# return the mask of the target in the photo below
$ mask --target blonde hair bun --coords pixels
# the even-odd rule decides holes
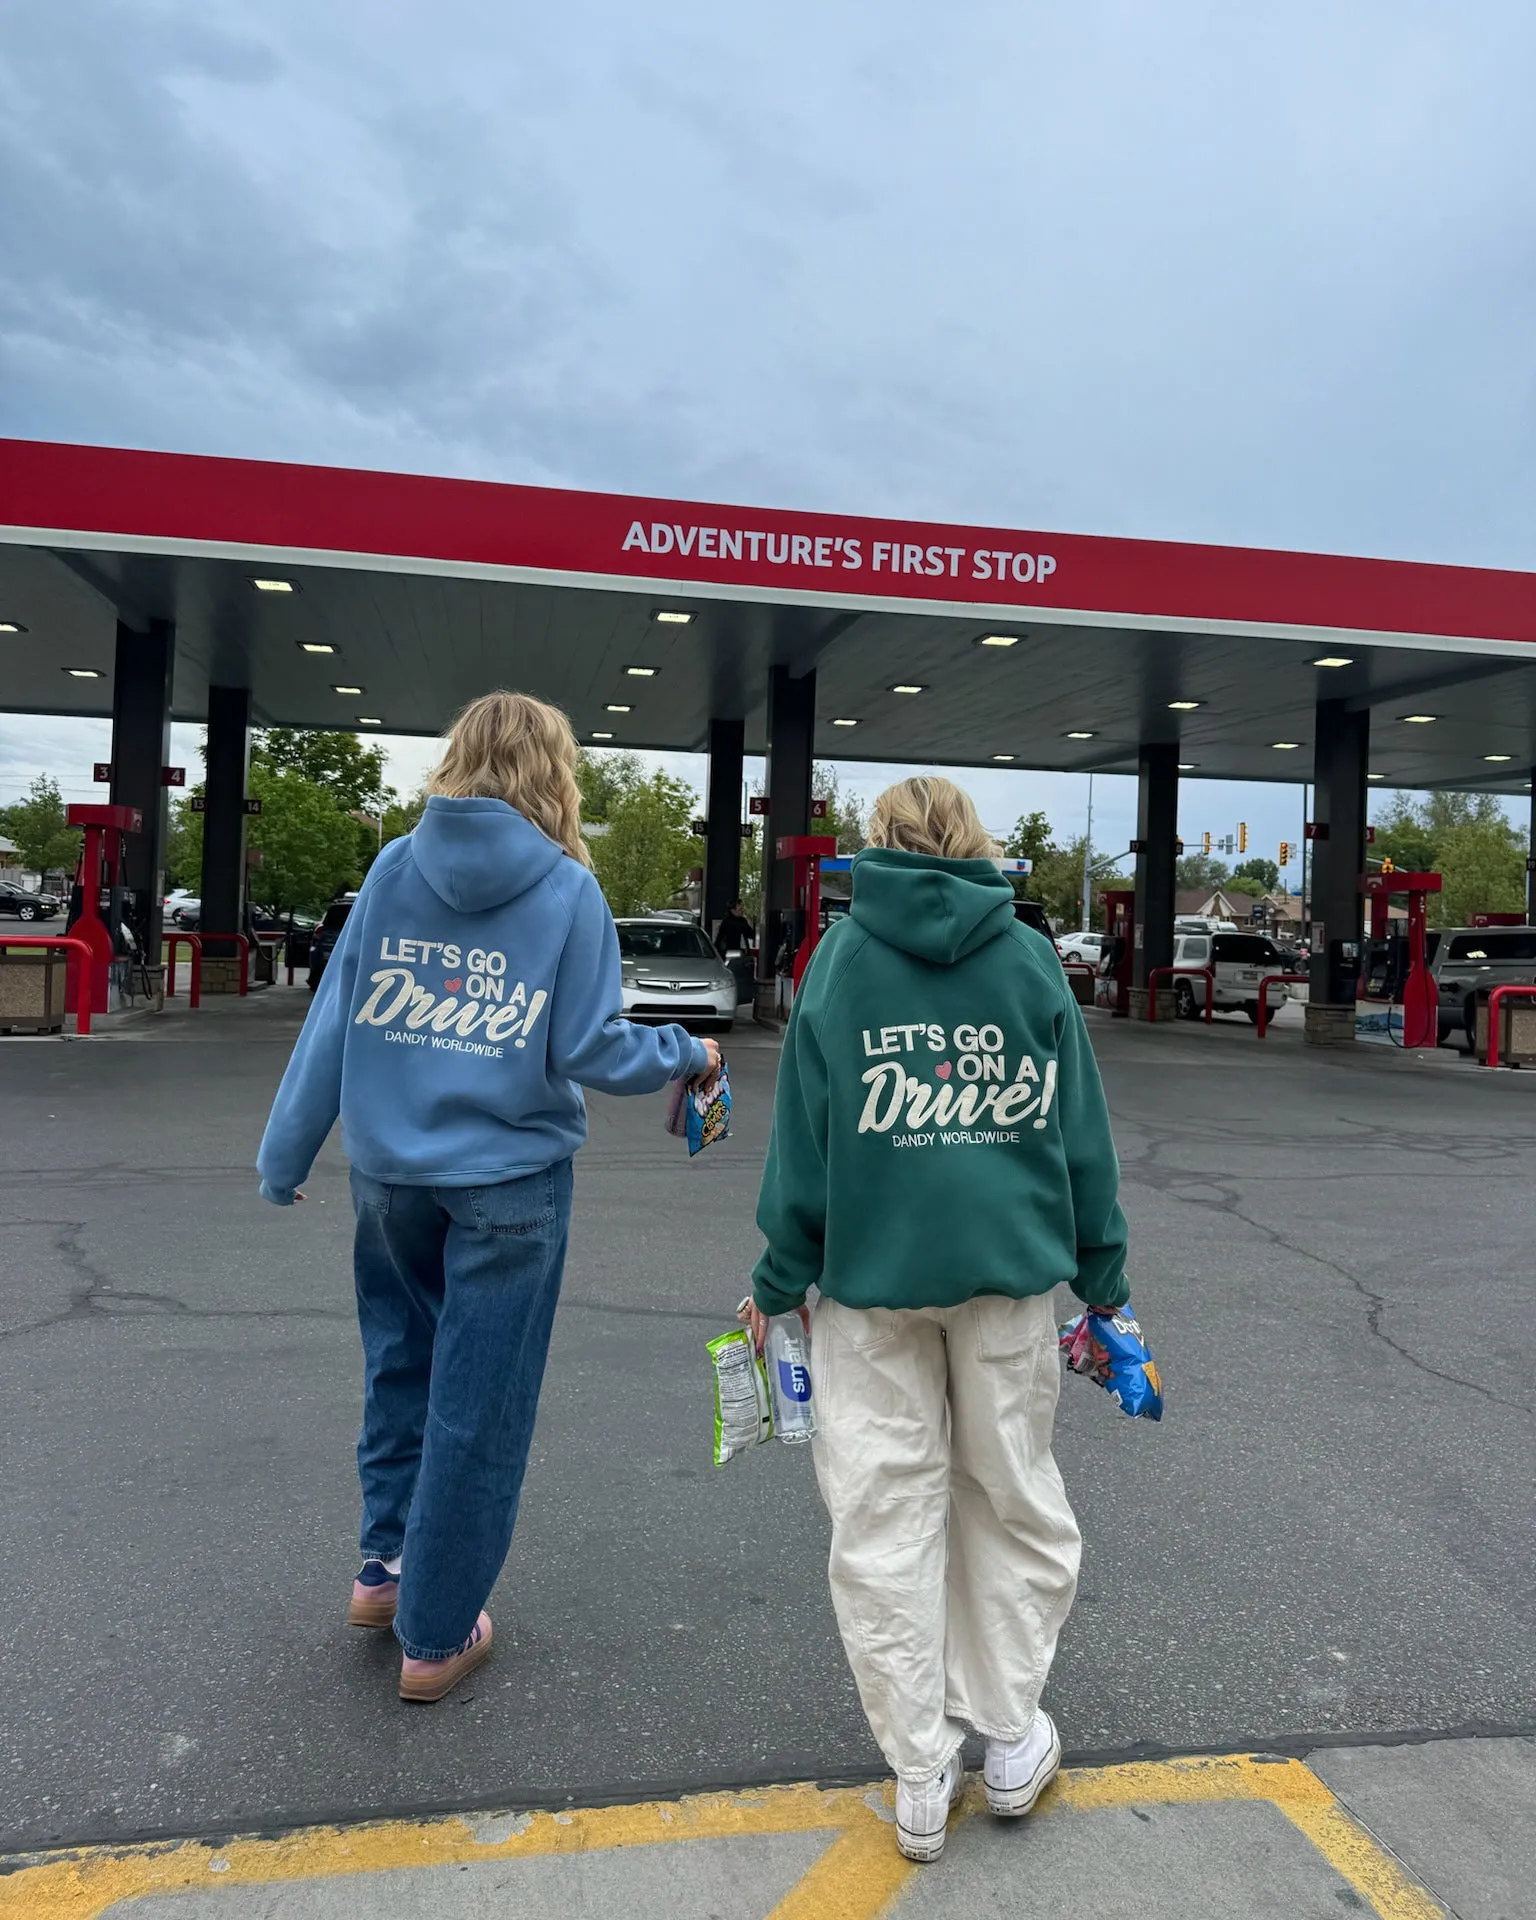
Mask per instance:
[[[428,779],[427,793],[448,798],[494,798],[513,806],[573,858],[591,868],[590,853],[580,831],[581,794],[577,776],[581,753],[568,717],[555,706],[519,692],[496,690],[471,701],[453,721],[443,758]]]
[[[960,787],[942,776],[924,775],[907,778],[886,790],[874,803],[867,834],[870,846],[953,859],[997,859],[1002,851],[982,825],[971,797]]]

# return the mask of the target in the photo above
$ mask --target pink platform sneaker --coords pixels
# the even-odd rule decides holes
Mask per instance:
[[[429,1660],[403,1655],[399,1693],[402,1700],[424,1703],[437,1702],[488,1657],[492,1646],[492,1624],[488,1614],[482,1611],[468,1639],[456,1652],[442,1659]]]
[[[347,1613],[347,1624],[372,1629],[388,1628],[393,1624],[399,1591],[399,1575],[390,1573],[382,1561],[371,1559],[365,1562],[355,1581]]]

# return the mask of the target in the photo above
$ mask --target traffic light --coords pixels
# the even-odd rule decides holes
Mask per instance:
[[[1288,866],[1291,852],[1291,843],[1282,840],[1279,847],[1278,865],[1283,868]]]
[[[1211,852],[1212,836],[1208,831],[1203,834],[1203,853],[1208,856]]]
[[[1238,830],[1238,852],[1246,852],[1248,841],[1248,831],[1246,823],[1239,823]]]

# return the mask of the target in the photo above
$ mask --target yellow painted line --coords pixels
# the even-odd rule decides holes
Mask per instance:
[[[804,1785],[560,1813],[486,1817],[506,1837],[480,1840],[471,1821],[461,1817],[307,1829],[273,1839],[236,1839],[223,1846],[187,1841],[117,1849],[99,1848],[42,1856],[0,1874],[0,1920],[94,1920],[118,1900],[197,1888],[265,1885],[416,1867],[516,1861],[694,1840],[824,1831],[838,1835],[766,1920],[878,1920],[916,1869],[898,1855],[892,1824],[874,1810],[873,1800],[887,1789],[823,1789]],[[1132,1806],[1265,1802],[1276,1806],[1382,1920],[1440,1920],[1443,1912],[1301,1762],[1225,1755],[1064,1772],[1040,1803],[1037,1817]],[[981,1783],[971,1782],[960,1818],[985,1808]]]

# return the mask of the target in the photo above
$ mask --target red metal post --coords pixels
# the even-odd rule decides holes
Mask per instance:
[[[236,942],[239,948],[240,968],[238,993],[242,997],[247,996],[249,989],[249,967],[250,939],[243,933],[218,933],[205,929],[201,929],[201,937],[204,942],[211,940],[223,940]]]
[[[66,960],[74,959],[75,1010],[78,1036],[89,1036],[91,1029],[92,1005],[92,949],[86,940],[71,935],[53,936],[0,935],[0,949],[13,946],[43,948],[63,948],[66,952]],[[66,989],[66,1006],[68,991],[68,979]]]
[[[1277,983],[1304,983],[1310,981],[1310,975],[1301,973],[1282,973],[1264,976],[1259,983],[1258,1016],[1256,1025],[1257,1037],[1261,1039],[1267,1035],[1268,1011],[1267,993],[1270,986]]]
[[[189,1008],[195,1010],[200,1008],[202,968],[202,941],[199,935],[180,930],[163,934],[163,941],[167,949],[167,975],[166,998],[175,997],[175,951],[178,944],[185,943],[191,948],[189,1000]]]
[[[1148,977],[1148,1023],[1155,1023],[1157,1017],[1156,1008],[1156,984],[1159,976],[1200,974],[1208,980],[1208,989],[1204,1011],[1205,1024],[1211,1024],[1213,1020],[1215,976],[1213,966],[1182,965],[1158,967],[1152,970]]]
[[[1536,985],[1505,984],[1491,989],[1488,1004],[1488,1044],[1486,1065],[1490,1068],[1496,1068],[1498,1064],[1498,1034],[1497,1019],[1505,999],[1519,997],[1536,998]]]

